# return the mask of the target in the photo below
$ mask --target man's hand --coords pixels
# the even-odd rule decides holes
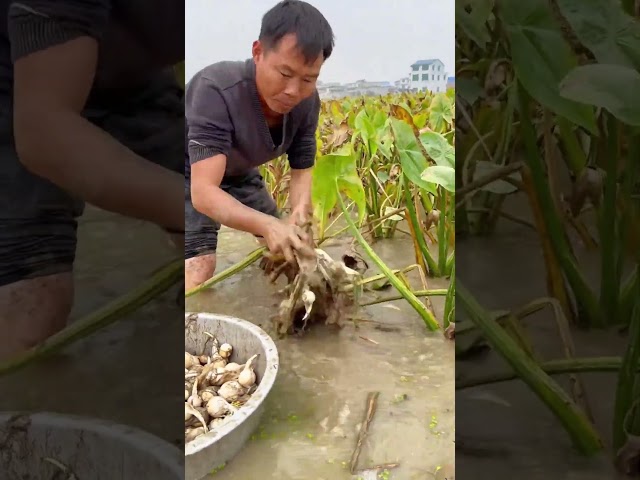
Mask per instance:
[[[312,256],[314,253],[310,245],[310,239],[307,233],[303,229],[287,220],[282,220],[274,218],[266,223],[263,236],[268,248],[273,255],[282,254],[289,263],[295,263],[294,250],[305,256]]]
[[[298,208],[293,210],[292,210],[291,214],[286,218],[286,222],[292,225],[297,225],[295,226],[302,227],[308,223],[311,217],[310,213],[307,208]]]

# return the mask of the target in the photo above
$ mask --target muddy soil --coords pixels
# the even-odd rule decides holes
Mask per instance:
[[[281,361],[278,380],[269,398],[261,427],[238,456],[210,478],[221,479],[335,480],[357,478],[372,478],[369,474],[349,475],[348,466],[365,409],[367,392],[380,391],[377,410],[361,455],[359,465],[361,469],[387,463],[401,464],[381,477],[400,480],[429,479],[438,467],[454,461],[454,345],[440,334],[429,334],[419,317],[403,300],[364,308],[360,316],[364,321],[355,326],[351,321],[339,332],[317,324],[301,338],[276,339]],[[270,331],[270,318],[282,297],[276,293],[283,283],[271,286],[253,265],[214,289],[187,299],[187,310],[213,312],[237,316],[255,323]],[[239,260],[256,246],[253,239],[241,233],[222,230],[219,243],[219,268],[223,269]],[[411,242],[399,235],[396,240],[376,244],[376,250],[392,268],[404,267],[412,263]],[[434,298],[434,306],[438,319],[442,317],[444,297]],[[339,252],[344,247],[339,242],[325,248],[330,254]],[[429,288],[447,288],[444,281],[431,281]],[[371,267],[366,276],[378,273]],[[392,295],[392,289],[381,295]]]

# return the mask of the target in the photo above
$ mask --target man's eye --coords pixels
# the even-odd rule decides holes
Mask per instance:
[[[287,74],[286,74],[282,72],[280,72],[282,76],[287,77],[285,78],[289,78],[292,76]]]

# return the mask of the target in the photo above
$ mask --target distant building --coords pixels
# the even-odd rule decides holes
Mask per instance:
[[[381,82],[371,82],[363,79],[355,82],[345,84],[335,83],[318,83],[317,89],[322,100],[326,99],[378,95],[385,95],[395,90],[393,85],[389,82],[379,81]]]
[[[401,79],[394,82],[394,86],[399,90],[404,91],[409,90],[411,82],[410,77],[405,77]]]
[[[418,91],[423,91],[428,90],[434,92],[445,92],[447,87],[447,74],[444,69],[444,65],[442,61],[438,59],[428,59],[424,60],[420,60],[411,65],[410,82],[410,89]]]

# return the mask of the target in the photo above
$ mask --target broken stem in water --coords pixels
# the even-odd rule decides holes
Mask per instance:
[[[351,457],[350,468],[351,474],[355,474],[357,470],[357,465],[363,443],[376,410],[377,404],[377,399],[379,395],[379,392],[370,392],[367,397],[367,407],[363,421],[359,433],[356,445]]]
[[[603,447],[603,443],[593,425],[562,388],[541,369],[538,363],[525,353],[501,326],[496,323],[489,313],[485,311],[467,289],[458,281],[456,287],[456,298],[460,303],[472,322],[476,324],[490,346],[513,368],[516,373],[551,411],[563,426],[580,452],[586,455],[593,455],[601,451]]]
[[[261,247],[252,252],[240,262],[215,275],[204,283],[185,292],[185,298],[192,296],[238,273],[261,258],[266,249],[265,247]]]
[[[385,274],[379,274],[360,280],[355,285],[360,286],[375,282],[387,278]],[[404,268],[405,269],[398,269],[390,271],[395,275],[402,273],[406,273],[415,268],[419,268],[419,265],[415,264]],[[347,286],[349,287],[345,287],[347,292],[354,287]]]
[[[609,372],[614,373],[620,371],[623,361],[622,357],[597,357],[595,358],[577,358],[547,361],[537,365],[548,375],[556,375],[586,373],[605,373]],[[516,372],[510,371],[505,371],[468,379],[456,381],[456,390],[462,390],[471,388],[521,379]],[[636,368],[636,373],[640,375],[640,364]]]
[[[429,329],[433,331],[438,330],[441,328],[434,316],[426,307],[402,282],[389,268],[375,252],[366,241],[353,221],[350,217],[343,199],[338,187],[336,183],[336,191],[340,205],[344,213],[345,219],[351,228],[352,233],[365,252],[387,277],[389,281],[411,305],[419,314]]]
[[[446,296],[448,292],[448,289],[434,289],[430,290],[419,290],[411,292],[417,297],[440,296]],[[388,302],[392,301],[401,300],[404,298],[401,294],[396,296],[390,296],[362,303],[360,303],[360,306],[369,306]]]
[[[138,309],[163,293],[182,279],[184,274],[184,268],[183,259],[178,259],[161,268],[147,281],[132,291],[109,303],[100,309],[73,323],[38,345],[0,364],[0,375],[12,373],[47,356],[59,351],[74,342],[85,338],[99,330],[121,319],[126,315]]]

